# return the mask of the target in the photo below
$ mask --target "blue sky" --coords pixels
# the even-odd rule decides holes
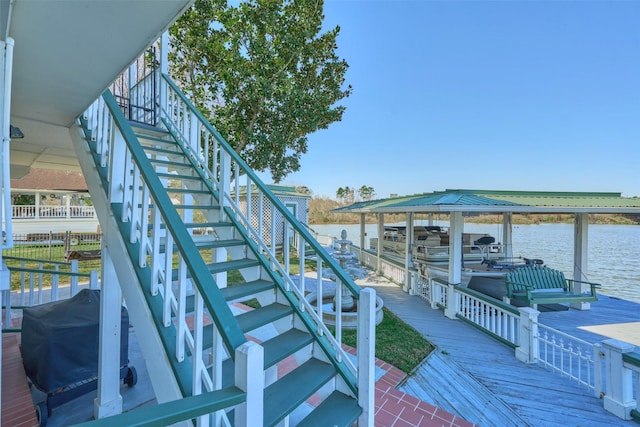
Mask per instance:
[[[300,171],[288,176],[282,183],[308,186],[316,196],[334,197],[339,187],[373,186],[378,198],[456,188],[557,191],[613,191],[640,197],[640,1],[356,1],[330,0],[325,2],[325,26],[341,25],[337,51],[350,65],[346,81],[353,86],[353,94],[341,103],[347,107],[342,121],[310,136],[308,153],[302,156]]]

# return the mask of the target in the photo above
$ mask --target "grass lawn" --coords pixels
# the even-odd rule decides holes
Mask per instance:
[[[384,317],[382,322],[376,326],[376,357],[389,363],[406,373],[410,374],[428,354],[435,348],[413,328],[400,319],[390,311],[383,307]],[[352,330],[344,330],[342,336],[343,342],[349,346],[356,347],[356,332]]]

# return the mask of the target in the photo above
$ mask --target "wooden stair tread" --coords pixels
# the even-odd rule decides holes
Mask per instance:
[[[264,369],[267,369],[275,365],[287,357],[293,354],[313,342],[313,337],[308,333],[295,329],[291,329],[286,332],[261,343],[264,350]],[[230,358],[223,362],[223,387],[228,387],[233,386],[234,376],[234,361]]]
[[[205,249],[224,248],[228,247],[245,245],[246,244],[243,240],[235,239],[230,239],[226,240],[212,240],[208,241],[202,240],[195,240],[194,243],[198,249]],[[160,245],[159,249],[160,253],[165,253],[165,245]],[[177,249],[177,244],[173,244],[174,251],[178,250]]]
[[[276,303],[246,312],[237,316],[236,317],[240,327],[245,333],[287,316],[293,313],[293,309],[289,306]]]
[[[210,273],[213,274],[254,267],[261,265],[259,261],[254,259],[241,259],[239,260],[235,260],[220,262],[209,264],[207,266]],[[172,280],[174,281],[178,280],[178,269],[173,268],[172,271]],[[187,272],[186,278],[191,278],[191,274]]]
[[[264,402],[269,402],[264,408],[264,426],[270,426],[275,425],[305,401],[321,387],[336,375],[336,371],[334,367],[317,359],[311,359],[306,362],[265,389],[264,396]]]
[[[296,426],[301,427],[328,426],[343,427],[348,427],[354,424],[362,412],[362,408],[358,404],[356,399],[337,391],[335,391],[330,395],[317,407]]]
[[[255,280],[257,281],[248,282],[241,284],[234,284],[221,289],[221,291],[227,301],[232,301],[271,289],[275,286],[273,282],[264,280]]]

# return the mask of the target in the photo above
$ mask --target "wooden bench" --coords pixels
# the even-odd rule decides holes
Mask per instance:
[[[529,306],[535,307],[539,304],[558,303],[587,302],[597,301],[596,290],[600,285],[595,283],[578,281],[567,279],[561,271],[556,270],[543,266],[529,266],[515,269],[507,274],[506,279],[507,294],[505,298],[506,302],[513,300],[523,301]],[[590,286],[590,291],[586,293],[577,293],[576,284],[586,284]]]

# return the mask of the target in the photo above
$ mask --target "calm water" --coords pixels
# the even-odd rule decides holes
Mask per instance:
[[[640,226],[614,225],[589,225],[588,240],[588,270],[586,275],[590,281],[602,284],[600,292],[640,303]],[[545,224],[541,225],[513,225],[513,255],[543,259],[548,266],[563,271],[568,276],[572,275],[573,253],[573,224]],[[345,229],[349,240],[358,246],[360,242],[360,228],[359,224],[349,225],[312,225],[311,228],[321,234],[339,237],[341,230]],[[487,233],[495,237],[497,243],[502,241],[502,225],[478,224],[465,224],[465,232]],[[370,238],[377,237],[377,224],[366,224],[365,229],[366,234],[365,243],[368,249]]]

